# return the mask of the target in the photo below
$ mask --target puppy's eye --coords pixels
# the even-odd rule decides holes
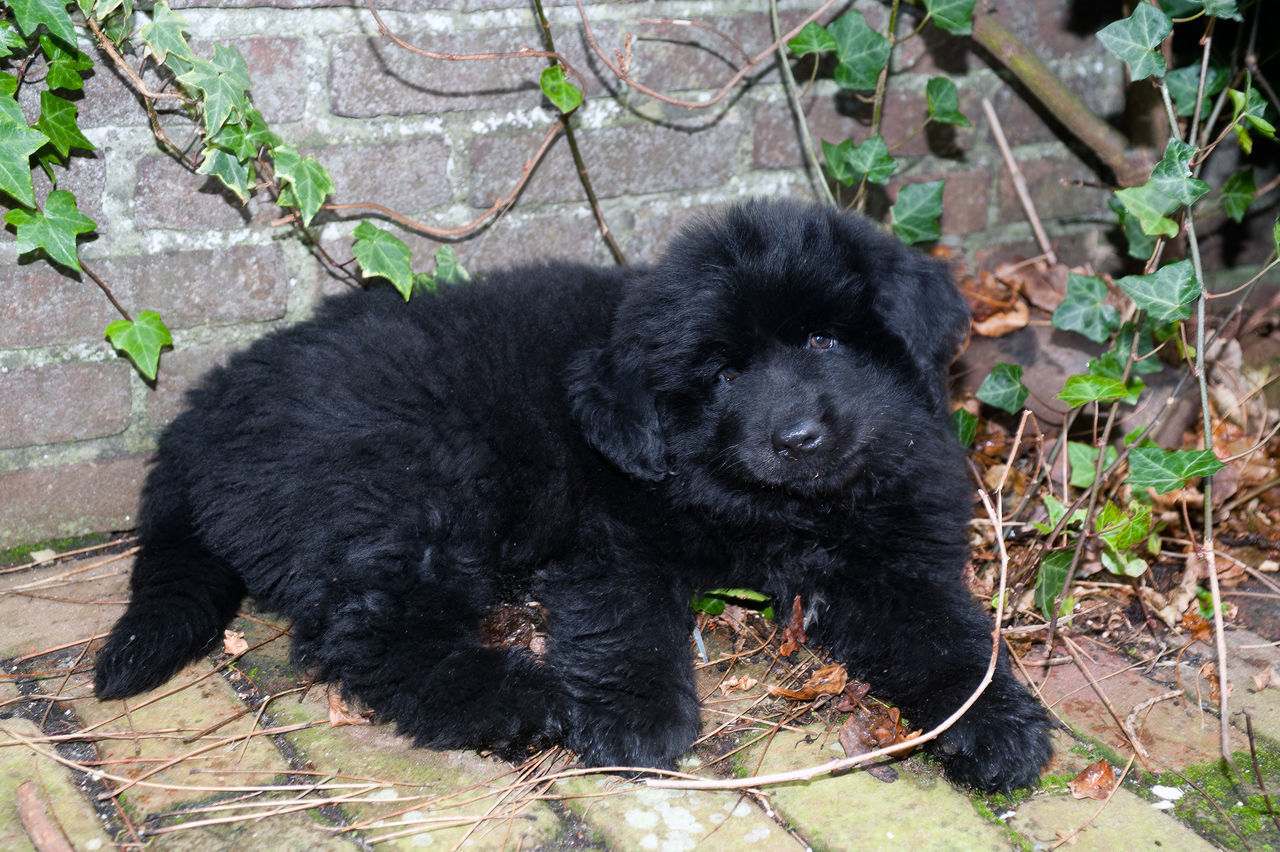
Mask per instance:
[[[717,378],[724,382],[731,382],[740,376],[740,371],[736,368],[730,365],[725,365],[717,372]]]
[[[833,348],[837,342],[835,338],[825,334],[819,333],[811,333],[808,338],[807,344],[809,348],[817,350],[827,350]]]

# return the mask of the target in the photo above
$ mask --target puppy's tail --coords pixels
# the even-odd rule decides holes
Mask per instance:
[[[216,638],[230,621],[246,592],[243,583],[231,566],[211,552],[198,538],[181,483],[164,464],[155,467],[148,479],[140,515],[140,549],[131,578],[131,600],[124,615],[117,621],[95,663],[95,692],[100,699],[124,698],[160,686],[200,653]]]

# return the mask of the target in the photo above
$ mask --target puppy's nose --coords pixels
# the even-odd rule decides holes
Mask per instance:
[[[823,430],[821,424],[815,419],[807,418],[776,430],[772,436],[772,446],[782,458],[795,459],[813,452],[820,446],[823,440]]]

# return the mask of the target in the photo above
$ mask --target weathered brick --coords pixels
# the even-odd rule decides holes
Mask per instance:
[[[185,408],[185,395],[207,371],[216,366],[225,363],[230,354],[231,347],[220,345],[177,349],[164,353],[154,386],[146,395],[146,413],[148,422],[154,425],[167,424]]]
[[[30,446],[98,437],[119,433],[129,426],[130,409],[129,366],[121,361],[103,363],[68,363],[0,373],[0,395],[6,402],[0,409],[0,448]]]
[[[712,214],[723,206],[714,204],[685,207],[669,206],[640,208],[636,213],[633,237],[628,246],[628,260],[633,263],[651,263],[658,260],[669,243],[682,229]]]
[[[116,459],[79,463],[58,467],[16,471],[0,475],[0,493],[5,496],[0,502],[0,548],[8,548],[21,544],[96,532],[131,528],[136,522],[137,495],[142,482],[144,461],[140,455]]]
[[[998,88],[990,98],[1007,139],[1011,146],[1073,138],[1051,113],[1033,99],[1020,87],[1006,85]],[[1123,109],[1123,64],[1099,57],[1072,63],[1057,63],[1053,66],[1065,85],[1072,91],[1097,115],[1105,118]],[[970,112],[970,119],[977,125],[981,112]]]
[[[137,180],[133,202],[135,221],[139,227],[190,230],[242,228],[249,224],[264,225],[281,212],[269,202],[253,198],[245,205],[217,179],[191,173],[171,157],[158,155],[144,158],[137,165]]]
[[[194,39],[189,43],[197,56],[212,57],[215,43],[229,45],[239,50],[245,61],[253,85],[251,92],[254,104],[269,124],[289,122],[301,119],[305,111],[306,86],[298,84],[306,78],[306,61],[305,43],[301,38],[273,37],[260,37],[208,40]]]
[[[889,196],[896,201],[898,191],[905,185],[942,179],[946,181],[943,192],[943,210],[939,225],[943,234],[967,234],[980,230],[986,226],[991,187],[991,173],[984,168],[963,171],[929,172],[912,171],[909,175],[894,177],[888,185]]]
[[[462,263],[472,272],[551,259],[559,259],[606,264],[612,262],[607,248],[598,233],[596,220],[587,204],[583,202],[575,205],[562,205],[528,214],[508,214],[475,238],[455,246]]]
[[[329,81],[332,111],[339,116],[358,117],[434,113],[473,109],[507,109],[535,106],[542,98],[537,81],[546,60],[533,58],[471,61],[453,61],[429,59],[410,52],[383,38],[344,36],[333,41]],[[424,49],[447,54],[510,52],[524,45],[540,48],[542,43],[536,28],[446,33],[396,33],[406,41]]]
[[[421,212],[452,200],[454,190],[449,180],[448,169],[450,150],[446,139],[438,135],[389,144],[375,145],[369,144],[334,146],[311,152],[328,169],[336,188],[333,201],[339,203],[377,203],[407,215]]]
[[[695,132],[652,124],[616,126],[578,132],[578,141],[598,198],[722,185],[733,174],[743,127],[738,117],[730,115],[710,127]],[[535,150],[541,137],[523,133],[480,137],[473,142],[472,165],[474,184],[472,205],[486,207],[510,190],[527,153]],[[558,140],[535,172],[521,196],[526,203],[574,201],[585,197],[566,144]]]
[[[1027,160],[1019,163],[1030,196],[1041,219],[1068,218],[1093,214],[1103,214],[1106,210],[1106,200],[1109,194],[1088,186],[1063,185],[1063,181],[1095,182],[1096,176],[1090,167],[1069,154]],[[1026,215],[1007,170],[1002,170],[998,180],[997,198],[999,223],[1025,221]]]

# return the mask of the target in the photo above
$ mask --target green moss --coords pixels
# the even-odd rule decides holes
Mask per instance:
[[[1280,849],[1280,836],[1254,775],[1250,756],[1246,751],[1233,754],[1237,766],[1244,775],[1243,779],[1237,778],[1223,761],[1189,767],[1181,773],[1168,772],[1158,778],[1157,783],[1182,789],[1185,793],[1170,812],[1202,835],[1226,849],[1246,849],[1240,835],[1244,836],[1248,848],[1257,852]],[[1274,806],[1280,807],[1280,751],[1274,743],[1260,739],[1256,743],[1259,767]]]
[[[105,533],[96,533],[83,536],[59,539],[17,546],[0,552],[0,565],[11,565],[29,561],[30,555],[34,552],[47,549],[60,553],[104,543],[110,541],[113,536]]]

